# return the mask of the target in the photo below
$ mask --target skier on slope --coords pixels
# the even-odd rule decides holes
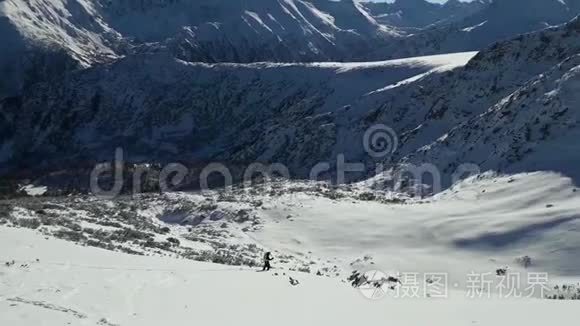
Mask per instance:
[[[264,265],[262,271],[266,271],[271,269],[270,261],[274,259],[273,258],[271,255],[271,252],[266,252],[264,255]]]

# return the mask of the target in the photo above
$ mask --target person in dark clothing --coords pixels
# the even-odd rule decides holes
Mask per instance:
[[[267,271],[271,269],[270,261],[274,259],[273,258],[271,255],[271,252],[266,252],[264,256],[264,265],[262,271]]]

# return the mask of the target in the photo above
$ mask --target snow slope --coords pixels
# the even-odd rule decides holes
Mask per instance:
[[[449,298],[396,298],[393,293],[378,301],[369,300],[341,280],[349,273],[333,279],[284,269],[275,259],[275,271],[263,273],[244,267],[232,267],[159,256],[135,256],[76,245],[39,234],[35,231],[0,226],[0,245],[3,249],[0,268],[0,319],[5,323],[23,325],[61,325],[67,323],[89,325],[156,325],[163,322],[179,325],[198,322],[216,325],[277,323],[283,325],[310,324],[351,325],[357,323],[379,323],[387,320],[398,325],[463,325],[476,323],[482,325],[544,325],[555,321],[571,324],[577,304],[570,302],[523,298],[469,298],[465,277],[470,272],[490,272],[507,264],[512,272],[550,272],[550,287],[564,280],[575,283],[580,267],[576,259],[579,249],[577,216],[578,198],[569,181],[551,173],[506,177],[480,176],[427,202],[397,205],[347,199],[324,199],[304,193],[287,194],[269,199],[263,210],[264,228],[249,235],[275,252],[315,255],[353,269],[376,269],[388,272],[448,272],[450,288]],[[532,256],[532,266],[526,271],[513,261],[523,253]],[[288,276],[300,280],[297,286],[290,285]],[[13,260],[15,264],[9,267],[4,264]],[[554,208],[546,208],[545,203],[552,203]],[[294,214],[291,220],[284,218],[288,214]],[[181,194],[183,199],[193,195]]]
[[[512,271],[526,271],[516,263],[517,257],[530,256],[534,262],[532,270],[549,272],[554,278],[579,275],[580,266],[575,258],[579,253],[580,247],[577,234],[580,221],[577,211],[579,194],[570,179],[551,173],[534,173],[509,176],[483,175],[469,179],[434,197],[401,205],[367,201],[314,197],[300,193],[292,193],[266,201],[263,220],[274,220],[256,232],[256,239],[267,247],[295,254],[307,251],[317,257],[331,257],[343,262],[357,262],[358,268],[424,273],[442,271],[449,273],[450,282],[464,285],[468,274],[472,271],[484,272],[508,265]],[[365,256],[372,257],[370,261],[359,260]],[[285,218],[292,215],[290,223]]]

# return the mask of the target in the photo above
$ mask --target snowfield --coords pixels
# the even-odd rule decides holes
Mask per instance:
[[[256,238],[267,247],[296,253],[309,251],[320,257],[331,257],[347,262],[355,261],[363,256],[373,257],[362,265],[367,269],[425,272],[445,271],[453,282],[461,283],[470,271],[486,271],[505,266],[517,269],[516,259],[528,255],[533,259],[533,267],[556,276],[579,275],[580,265],[576,259],[580,253],[578,201],[580,195],[569,179],[554,174],[535,173],[502,177],[483,175],[467,180],[432,198],[401,205],[322,198],[295,193],[265,203],[264,220],[274,220],[256,233]],[[292,216],[290,223],[284,221],[288,215]]]
[[[447,300],[396,300],[370,301],[346,284],[336,280],[301,274],[293,274],[301,283],[297,286],[290,285],[286,276],[218,265],[153,257],[130,256],[92,248],[78,247],[60,240],[46,239],[30,231],[0,228],[0,245],[20,262],[28,262],[29,268],[0,268],[0,318],[3,324],[24,326],[33,325],[187,325],[195,324],[224,325],[240,324],[245,325],[346,325],[389,322],[398,325],[545,325],[563,318],[574,318],[571,312],[578,308],[576,302],[564,302],[529,299],[515,300],[478,300],[455,298]]]
[[[527,275],[548,273],[544,295],[551,295],[553,287],[560,284],[577,284],[580,267],[577,258],[580,250],[578,208],[578,194],[569,179],[548,172],[503,177],[487,175],[472,178],[433,198],[401,204],[357,200],[353,198],[330,199],[303,192],[295,192],[271,197],[260,195],[251,198],[264,201],[263,206],[256,209],[263,227],[244,231],[241,237],[275,253],[274,271],[259,273],[257,267],[220,265],[177,258],[177,254],[149,254],[138,256],[78,245],[45,235],[41,226],[37,231],[0,226],[0,245],[3,249],[0,270],[0,317],[7,325],[144,325],[201,323],[215,325],[248,324],[265,325],[274,322],[283,325],[345,325],[389,322],[398,325],[544,325],[555,321],[572,324],[578,301],[558,301],[541,299],[539,293],[529,298],[524,289],[529,287]],[[417,272],[416,286],[421,290],[428,281],[422,276],[432,273],[444,273],[448,276],[446,297],[430,296],[419,290],[418,295],[405,298],[400,292],[387,290],[386,297],[374,301],[345,281],[352,270],[376,270],[401,277],[401,289],[411,286],[412,279],[400,276]],[[495,270],[507,265],[510,275],[522,275],[521,298],[507,296],[498,290]],[[291,261],[305,257],[315,261],[312,266],[317,269],[321,260],[337,265],[342,270],[335,275],[317,276],[314,270],[299,271],[282,262],[282,256]],[[222,222],[207,218],[197,225],[172,225],[173,236],[196,232],[187,229],[218,227]],[[493,283],[489,293],[478,292],[468,277],[474,273],[486,274]],[[180,200],[205,201],[198,194],[178,193]],[[517,262],[522,255],[531,256],[531,264],[525,267]],[[230,200],[220,205],[241,207],[244,203]],[[290,285],[290,277],[299,281],[298,285]],[[3,265],[14,260],[14,265]]]

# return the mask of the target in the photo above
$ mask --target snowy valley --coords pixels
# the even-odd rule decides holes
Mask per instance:
[[[580,19],[579,0],[528,0],[485,0],[436,4],[420,0],[378,3],[320,0],[3,0],[0,9],[0,157],[0,323],[10,325],[85,325],[230,324],[337,325],[392,322],[396,325],[543,325],[554,322],[573,324],[580,294],[580,153],[576,140],[580,134]],[[273,254],[272,270],[262,271],[266,252]]]

